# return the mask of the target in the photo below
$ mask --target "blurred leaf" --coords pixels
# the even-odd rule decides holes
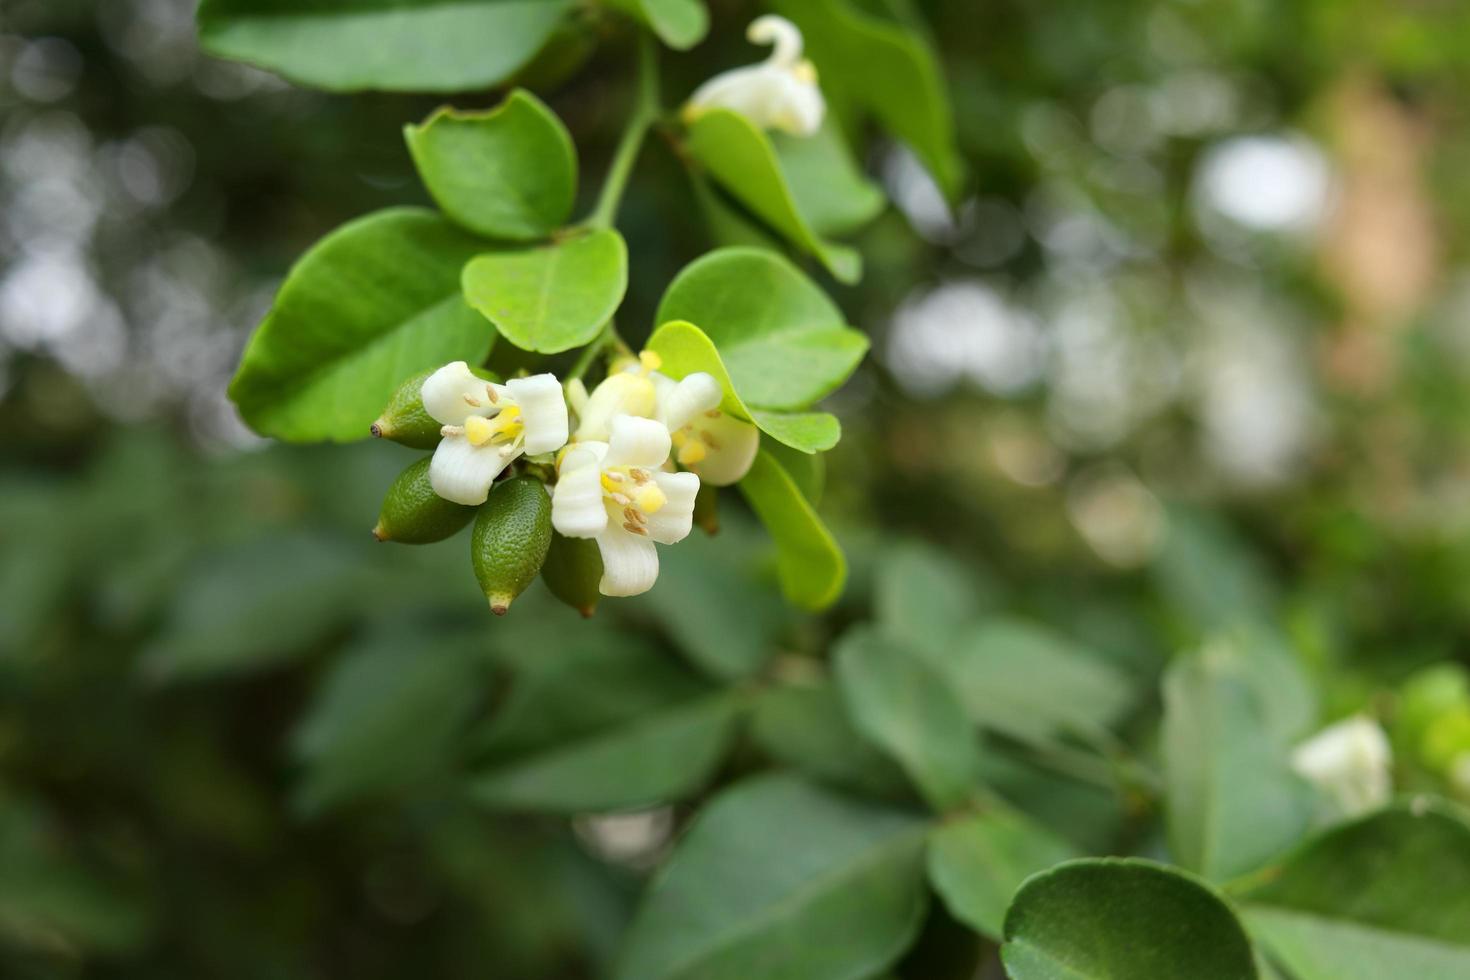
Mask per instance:
[[[718,349],[740,398],[753,407],[769,409],[803,409],[843,385],[869,348],[866,336],[845,325],[843,314],[816,284],[783,257],[759,248],[735,247],[713,250],[685,267],[672,281],[662,297],[654,320],[659,326],[678,319],[690,322],[705,333]]]
[[[915,655],[903,648],[902,641],[859,626],[845,634],[835,646],[835,672],[839,687],[857,730],[899,762],[934,810],[944,812],[972,800],[977,788],[978,738],[961,704],[941,676]]]
[[[305,770],[295,793],[296,802],[309,814],[367,795],[393,789],[449,771],[454,761],[455,738],[476,702],[484,697],[489,678],[467,637],[426,637],[406,630],[384,632],[347,651],[338,659],[292,737],[293,752]]]
[[[956,148],[953,123],[945,84],[936,58],[924,37],[912,29],[860,12],[841,0],[775,0],[772,7],[802,28],[809,56],[818,68],[824,88],[840,101],[849,101],[876,117],[885,129],[911,147],[952,204],[958,201],[964,179],[964,166]]]
[[[857,231],[883,210],[886,200],[880,188],[865,176],[855,163],[839,129],[829,117],[820,131],[811,136],[799,137],[773,131],[769,136],[800,212],[814,231],[821,235],[843,235]]]
[[[709,16],[703,0],[608,0],[610,5],[623,10],[648,25],[667,46],[678,50],[687,50],[702,41],[708,32]]]
[[[743,205],[799,248],[817,258],[840,282],[853,283],[861,278],[861,258],[855,250],[826,241],[809,224],[799,210],[774,149],[766,135],[744,116],[726,109],[713,109],[699,115],[689,127],[687,144],[690,152],[718,183]]]
[[[580,234],[550,245],[530,249],[479,254],[463,270],[464,299],[492,323],[507,340],[524,350],[555,353],[588,344],[615,312],[627,288],[627,248],[621,236],[614,230],[603,229]]]
[[[448,5],[434,0],[207,0],[202,0],[198,14],[202,46],[216,56],[246,61],[277,72],[301,84],[340,91],[369,89],[442,92],[484,88],[501,82],[534,57],[572,7],[572,0],[466,0]]]
[[[1005,943],[1000,952],[1008,975],[1015,980],[1181,980],[1254,980],[1256,975],[1250,943],[1230,908],[1202,882],[1168,867],[1139,859],[1091,859],[1072,861],[1028,879],[1016,895],[1005,918]]]
[[[885,552],[877,567],[874,599],[875,617],[880,626],[892,634],[929,647],[938,654],[945,654],[959,641],[962,631],[995,605],[994,593],[977,579],[972,569],[924,542],[889,539],[884,544]]]
[[[507,763],[474,777],[469,787],[474,800],[493,808],[569,813],[637,807],[680,799],[699,789],[710,778],[729,746],[744,702],[735,694],[721,694],[687,705],[667,709]]]
[[[1213,880],[1223,880],[1250,871],[1292,845],[1306,832],[1311,812],[1311,798],[1306,786],[1290,771],[1286,746],[1266,728],[1261,707],[1250,688],[1232,673],[1227,651],[1213,647],[1176,660],[1164,678],[1163,746],[1170,851],[1179,863]]]
[[[1377,980],[1384,977],[1412,977],[1416,980],[1456,980],[1470,975],[1470,829],[1462,812],[1423,797],[1327,831],[1251,880],[1240,894],[1251,931],[1298,980]]]
[[[458,230],[433,211],[402,207],[377,212],[338,228],[312,248],[291,270],[268,315],[247,346],[229,392],[247,422],[261,434],[292,441],[350,441],[369,437],[369,427],[402,381],[410,375],[460,358],[475,364],[484,359],[494,341],[494,332],[460,297],[460,271],[466,261],[484,248],[484,243]]]
[[[803,496],[815,507],[819,505],[825,489],[826,469],[826,457],[821,453],[807,453],[796,450],[779,442],[771,442],[764,447],[787,472]]]
[[[332,539],[300,535],[262,538],[231,549],[208,553],[200,568],[182,586],[160,636],[146,652],[139,667],[153,680],[172,682],[258,670],[304,654],[343,623],[354,611],[372,606],[374,580],[358,567],[355,555]]]
[[[651,607],[681,651],[712,677],[726,681],[747,677],[759,671],[776,652],[780,635],[790,624],[794,617],[767,580],[757,578],[754,571],[757,531],[752,521],[726,522],[717,538],[697,533],[661,555],[661,572],[658,585],[639,600]]]
[[[768,451],[760,450],[751,469],[738,485],[745,498],[772,536],[777,548],[777,568],[783,591],[789,600],[801,608],[818,611],[832,604],[840,596],[846,577],[846,561],[836,541],[788,474]]]
[[[557,116],[532,94],[518,88],[493,110],[464,113],[447,106],[436,111],[420,126],[405,126],[405,138],[423,183],[447,217],[469,230],[489,237],[510,240],[530,240],[544,237],[568,218],[576,195],[577,159],[571,137]]]
[[[1216,642],[1223,663],[1251,687],[1266,726],[1278,740],[1288,744],[1302,739],[1317,727],[1319,714],[1318,697],[1312,681],[1286,637],[1264,624],[1240,626]]]
[[[622,980],[668,980],[698,976],[704,980],[750,980],[754,977],[799,977],[803,980],[834,980],[871,975],[895,960],[917,932],[926,899],[922,879],[923,824],[903,814],[866,805],[822,790],[792,776],[775,775],[742,782],[713,799],[698,816],[651,887],[630,932],[616,976]]]
[[[1082,853],[1106,853],[1117,850],[1119,837],[1125,829],[1129,805],[1119,788],[1080,778],[1078,773],[1043,767],[1040,760],[1022,758],[1014,751],[993,743],[986,746],[980,760],[982,782],[1031,818],[1077,846]]]
[[[931,834],[927,858],[928,878],[953,915],[991,939],[1001,941],[1006,912],[1016,891],[1030,875],[1077,856],[1074,847],[1023,816],[1003,809],[991,809],[944,823]]]
[[[1231,628],[1245,622],[1268,622],[1271,618],[1274,587],[1261,563],[1240,535],[1218,515],[1180,506],[1169,507],[1169,532],[1152,569],[1157,587],[1200,634]]]
[[[1093,738],[1113,724],[1135,698],[1129,679],[1109,663],[1044,627],[1006,618],[995,618],[961,632],[951,644],[924,648],[923,652],[955,688],[975,722],[1032,744],[1067,734]]]
[[[722,385],[724,396],[720,409],[738,419],[752,422],[773,438],[802,452],[813,453],[832,448],[840,436],[840,425],[834,417],[825,413],[793,413],[752,410],[745,405],[728,374],[721,355],[709,338],[697,327],[685,321],[676,320],[665,323],[656,330],[647,343],[647,348],[659,354],[663,361],[662,370],[671,377],[681,379],[691,373],[702,371],[713,376]]]
[[[773,759],[827,783],[881,797],[894,797],[907,790],[907,779],[895,763],[868,743],[855,729],[833,684],[790,684],[769,688],[761,693],[751,718],[751,734],[756,743]]]

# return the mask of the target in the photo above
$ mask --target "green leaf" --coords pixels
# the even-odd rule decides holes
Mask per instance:
[[[840,422],[828,413],[793,413],[750,409],[740,396],[718,350],[701,329],[686,321],[675,320],[658,327],[645,346],[662,357],[662,372],[676,379],[681,379],[691,373],[702,371],[711,374],[725,390],[721,409],[735,418],[751,422],[779,442],[806,453],[822,452],[833,447],[840,437]]]
[[[861,276],[861,258],[854,250],[827,241],[815,232],[800,211],[769,138],[744,116],[726,109],[714,109],[701,114],[689,127],[687,144],[690,151],[714,179],[747,208],[799,248],[817,258],[840,282],[855,283]]]
[[[450,107],[440,108],[421,125],[404,127],[405,139],[423,183],[445,215],[468,230],[490,237],[509,240],[530,240],[543,238],[568,219],[576,194],[577,162],[572,139],[557,116],[531,93],[515,89],[497,108],[481,112],[461,112]]]
[[[738,485],[745,498],[772,536],[777,548],[777,570],[784,594],[798,607],[818,612],[831,605],[840,595],[846,579],[846,561],[834,538],[786,471],[769,452],[760,449],[750,470]]]
[[[964,168],[955,143],[954,127],[944,81],[936,57],[924,37],[910,29],[857,10],[842,0],[774,0],[772,6],[802,29],[807,52],[820,72],[822,83],[835,102],[848,102],[877,118],[882,126],[912,149],[953,204],[958,200],[964,179]]]
[[[495,326],[506,339],[523,350],[554,353],[582,346],[593,340],[621,303],[627,286],[627,251],[623,238],[614,230],[600,229],[542,247],[481,254],[464,266],[462,284],[465,299]]]
[[[572,0],[399,0],[202,0],[198,14],[202,46],[213,55],[244,61],[275,71],[298,83],[336,91],[373,90],[448,92],[486,88],[506,79],[535,56],[573,7]]]
[[[1000,952],[1008,975],[1014,980],[1252,980],[1257,976],[1248,938],[1228,906],[1203,883],[1174,869],[1139,859],[1090,859],[1069,862],[1029,878],[1014,898],[1004,922],[1005,943]]]
[[[665,44],[677,50],[686,50],[698,44],[707,35],[709,16],[703,0],[609,0],[610,4],[638,19],[650,27]]]
[[[1240,893],[1249,929],[1298,980],[1378,980],[1389,976],[1422,980],[1458,980],[1470,975],[1470,830],[1461,811],[1423,797],[1351,823],[1340,825],[1313,839],[1280,863],[1253,877],[1259,884]]]
[[[370,425],[405,377],[454,360],[483,361],[494,341],[494,331],[462,301],[459,287],[460,269],[485,245],[427,209],[403,208],[377,212],[341,227],[322,240],[295,265],[281,288],[271,311],[248,344],[229,392],[246,421],[259,433],[290,441],[367,439]]]
[[[814,282],[780,255],[758,248],[736,247],[715,250],[689,264],[675,277],[662,298],[655,318],[658,325],[682,319],[696,325],[716,346],[743,401],[758,409],[803,409],[841,386],[856,368],[869,347],[866,336],[845,325],[843,314]]]
[[[961,634],[985,612],[999,604],[993,588],[978,580],[973,569],[932,546],[919,541],[890,541],[876,573],[874,604],[876,620],[887,632],[924,646],[941,656],[955,645]]]
[[[997,617],[959,633],[949,645],[928,645],[920,649],[952,684],[975,722],[1034,745],[1067,734],[1094,738],[1116,720],[1134,699],[1128,679],[1107,663],[1063,637],[1035,624]]]
[[[907,779],[897,765],[862,738],[854,727],[833,684],[813,679],[809,682],[772,687],[761,693],[751,717],[751,735],[758,746],[771,758],[827,783],[879,797],[897,797],[908,794]]]
[[[883,210],[886,200],[880,188],[865,176],[857,166],[837,126],[830,118],[815,135],[800,137],[773,131],[769,136],[800,212],[814,231],[824,236],[850,234],[868,223]]]
[[[305,811],[312,812],[366,795],[397,788],[448,770],[455,737],[482,693],[482,665],[465,639],[447,641],[438,637],[425,642],[408,632],[383,634],[344,654],[336,663],[293,737],[294,756],[306,767],[294,799]]]
[[[491,808],[567,813],[640,807],[682,798],[701,788],[724,756],[733,736],[743,702],[733,694],[722,694],[687,705],[670,708],[566,744],[557,745],[474,777],[469,787],[473,798]]]
[[[1247,684],[1234,675],[1225,649],[1208,648],[1177,660],[1167,671],[1163,685],[1164,715],[1162,735],[1166,785],[1167,820],[1171,853],[1178,862],[1210,879],[1221,880],[1250,871],[1295,843],[1306,831],[1311,816],[1311,798],[1306,787],[1289,769],[1287,748],[1267,728],[1260,705]]]
[[[922,875],[923,824],[904,814],[868,805],[819,789],[794,777],[779,775],[749,780],[722,793],[699,814],[652,885],[633,924],[615,976],[624,980],[747,980],[757,977],[841,980],[873,975],[895,960],[916,934],[926,904]]]
[[[1077,856],[1074,847],[1024,816],[1008,810],[992,809],[943,824],[931,834],[927,858],[928,877],[954,917],[994,940],[1002,940],[1005,913],[1017,889],[1031,875]]]
[[[820,453],[805,453],[778,442],[772,442],[765,447],[790,476],[802,494],[814,507],[819,505],[825,489],[826,473],[825,456]]]
[[[973,799],[977,788],[978,737],[960,704],[942,677],[913,654],[903,649],[900,642],[870,629],[856,628],[844,635],[835,647],[835,669],[838,685],[856,727],[870,741],[887,752],[906,771],[928,803],[939,812],[948,811]]]

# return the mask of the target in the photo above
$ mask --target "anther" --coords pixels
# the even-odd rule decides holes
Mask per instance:
[[[499,400],[499,396],[494,387],[493,384],[487,383],[486,388],[487,395],[491,404],[496,404]]]
[[[469,394],[464,394],[463,399],[469,406],[477,408],[482,406],[483,403]]]
[[[628,532],[642,536],[647,536],[648,533],[646,529],[630,522],[626,522],[622,526]]]

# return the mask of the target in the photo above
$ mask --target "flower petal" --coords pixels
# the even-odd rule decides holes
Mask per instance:
[[[791,21],[777,14],[766,14],[755,19],[747,27],[746,38],[754,44],[773,44],[773,50],[766,63],[792,67],[800,61],[803,46],[803,39],[800,29]]]
[[[475,447],[463,435],[444,437],[436,449],[431,461],[429,473],[431,485],[436,494],[449,501],[466,505],[477,505],[485,502],[492,484],[516,454],[502,452],[502,447],[487,445]]]
[[[612,420],[619,415],[648,417],[653,415],[656,406],[655,389],[650,379],[637,371],[618,371],[608,376],[590,395],[584,410],[580,413],[579,424],[575,437],[577,441],[598,440],[604,441],[609,438]]]
[[[692,473],[675,473],[657,472],[651,475],[666,497],[665,503],[654,513],[646,516],[646,527],[650,538],[662,544],[673,544],[687,536],[691,531],[694,506],[700,483],[699,477]]]
[[[563,459],[557,483],[552,495],[552,523],[556,531],[567,537],[588,538],[596,536],[607,527],[608,517],[600,481],[601,473],[597,452],[586,446],[578,445],[571,448]]]
[[[506,385],[509,395],[521,407],[524,426],[524,451],[531,455],[553,452],[565,445],[569,432],[568,414],[562,386],[552,374],[546,373],[524,378],[512,379]]]
[[[487,382],[475,376],[464,361],[454,361],[440,368],[426,378],[421,387],[421,395],[426,412],[443,425],[460,425],[468,415],[488,416],[498,410],[489,400],[486,391]],[[479,404],[471,405],[467,397]],[[497,391],[505,391],[499,385]]]
[[[603,460],[604,467],[631,466],[650,468],[660,468],[667,459],[671,448],[671,438],[668,428],[657,420],[626,415],[619,415],[612,420],[608,451]]]
[[[631,596],[646,592],[656,582],[658,571],[658,559],[655,546],[650,538],[628,532],[616,524],[611,524],[595,538],[601,554],[604,572],[598,588],[606,596]]]
[[[723,398],[723,391],[718,381],[711,375],[705,372],[695,372],[676,382],[662,375],[653,375],[658,397],[658,418],[665,423],[671,432],[676,431],[706,412],[718,408]]]
[[[700,480],[713,486],[729,486],[743,478],[750,469],[759,447],[759,430],[754,426],[723,413],[716,418],[701,419],[697,429],[710,434],[718,448],[710,448],[702,462],[687,467],[699,476]]]

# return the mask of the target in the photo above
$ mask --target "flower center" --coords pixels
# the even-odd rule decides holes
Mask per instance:
[[[676,450],[676,459],[679,464],[686,467],[694,466],[703,461],[710,451],[718,451],[721,447],[721,443],[709,429],[699,426],[698,421],[689,423],[671,435],[672,443]],[[704,413],[704,418],[715,419],[721,416],[720,410],[713,409]]]
[[[507,405],[492,419],[474,415],[465,418],[464,433],[471,445],[479,447],[488,443],[496,445],[513,443],[523,435],[524,423],[520,407],[516,405]]]
[[[640,535],[647,535],[646,524],[647,516],[659,512],[667,502],[667,498],[648,470],[638,467],[610,467],[602,472],[600,480],[610,517],[621,520],[624,530]]]

